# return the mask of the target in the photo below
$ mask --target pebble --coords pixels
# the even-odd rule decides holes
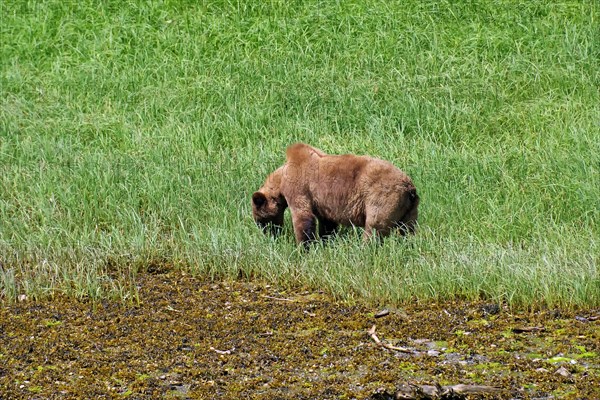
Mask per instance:
[[[571,377],[572,375],[565,367],[561,367],[554,373],[560,375],[564,377]]]

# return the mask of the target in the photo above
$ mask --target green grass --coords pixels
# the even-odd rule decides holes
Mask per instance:
[[[76,296],[128,298],[135,295],[134,277],[141,271],[167,265],[210,276],[258,276],[285,285],[305,284],[326,289],[342,298],[362,297],[379,304],[396,303],[412,299],[486,298],[519,306],[597,307],[600,303],[600,33],[600,5],[595,1],[350,1],[165,2],[1,1],[0,192],[0,296],[9,301],[24,293],[35,299],[61,292]],[[421,197],[419,234],[410,239],[390,238],[381,246],[362,246],[358,234],[351,233],[303,255],[294,245],[289,223],[285,235],[276,241],[261,235],[250,217],[250,195],[283,160],[286,145],[302,140],[331,153],[368,154],[390,160],[412,176]]]

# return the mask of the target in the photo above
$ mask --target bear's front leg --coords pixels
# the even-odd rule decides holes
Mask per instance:
[[[380,243],[382,242],[383,238],[389,235],[391,228],[390,218],[386,215],[382,216],[376,213],[372,213],[367,215],[364,230],[363,239],[363,243],[368,243],[374,238]]]
[[[291,209],[293,226],[297,244],[303,244],[307,250],[308,249],[310,242],[316,240],[316,219],[313,213],[308,211]]]
[[[337,232],[338,224],[334,221],[322,218],[319,218],[319,233],[320,239],[325,241],[329,239]]]

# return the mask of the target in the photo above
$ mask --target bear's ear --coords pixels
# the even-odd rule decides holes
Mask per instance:
[[[267,201],[267,199],[265,195],[263,193],[259,192],[255,192],[252,196],[252,201],[254,205],[258,208],[262,207]]]

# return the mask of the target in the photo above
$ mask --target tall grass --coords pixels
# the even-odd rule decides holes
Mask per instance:
[[[399,303],[408,299],[487,298],[521,306],[596,306],[600,304],[599,250],[600,234],[600,5],[594,1],[559,1],[389,2],[373,0],[334,2],[276,0],[268,2],[186,1],[128,2],[11,1],[1,3],[0,192],[0,293],[8,301],[23,293],[38,298],[60,291],[79,296],[125,298],[135,294],[134,277],[141,271],[167,265],[210,276],[257,276],[284,284],[303,284],[324,287],[341,298],[363,297],[378,303]],[[294,245],[289,224],[285,235],[275,241],[260,234],[250,218],[249,197],[269,173],[283,162],[285,146],[302,140],[331,153],[353,152],[388,159],[411,175],[422,197],[419,235],[409,239],[391,238],[381,246],[362,246],[353,232],[303,255]]]

